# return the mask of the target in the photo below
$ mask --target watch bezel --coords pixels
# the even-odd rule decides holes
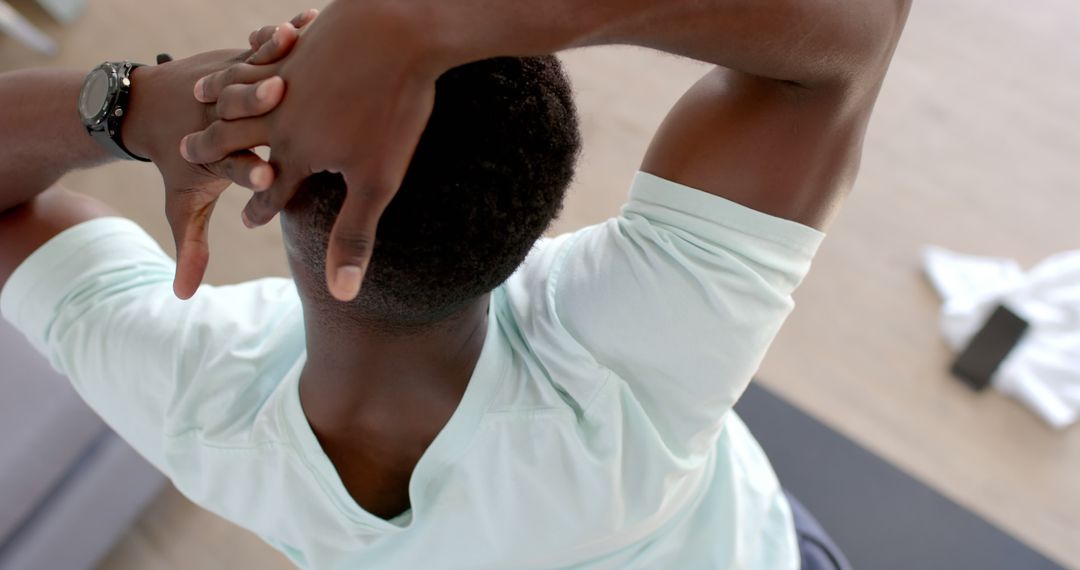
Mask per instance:
[[[100,127],[106,123],[118,98],[119,88],[119,76],[117,68],[113,65],[103,64],[95,68],[89,73],[80,93],[80,113],[86,126],[91,127]],[[91,84],[90,80],[96,73],[103,73],[107,80],[107,86],[104,98],[100,106],[93,115],[87,116],[83,103],[84,99]]]

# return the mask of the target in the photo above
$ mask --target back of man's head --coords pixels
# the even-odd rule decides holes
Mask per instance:
[[[347,306],[335,303],[325,288],[323,274],[328,235],[344,199],[345,187],[340,175],[321,174],[311,177],[285,210],[284,225],[292,265],[302,292],[316,302],[339,305],[343,317],[353,317],[394,327],[413,328],[438,322],[506,281],[559,212],[573,173],[581,141],[570,85],[556,57],[490,59],[447,71],[437,82],[434,109],[401,188],[379,222],[373,256],[359,298]]]

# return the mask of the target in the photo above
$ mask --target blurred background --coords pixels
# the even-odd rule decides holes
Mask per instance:
[[[1041,0],[1020,4],[999,0],[929,0],[916,3],[870,128],[860,180],[796,298],[798,306],[760,371],[760,382],[801,410],[1065,567],[1080,568],[1080,427],[1053,430],[1021,404],[994,391],[977,393],[949,377],[953,354],[943,342],[938,324],[941,301],[922,272],[920,254],[924,244],[937,244],[963,252],[1014,258],[1027,268],[1056,252],[1080,248],[1080,4],[1069,0]],[[262,25],[281,22],[313,4],[292,0],[184,0],[89,0],[82,12],[65,13],[64,1],[48,3],[71,23],[62,24],[34,0],[9,0],[10,5],[56,44],[53,56],[28,48],[12,30],[0,33],[0,72],[35,66],[86,69],[106,60],[152,61],[159,51],[181,57],[220,47],[246,47],[248,32]],[[650,137],[671,104],[705,69],[699,64],[634,48],[603,48],[567,53],[564,57],[578,93],[586,144],[577,182],[555,232],[572,230],[616,214]],[[101,569],[290,568],[287,562],[253,536],[192,505],[170,487],[164,487],[100,563]],[[239,222],[245,191],[230,190],[215,213],[209,281],[218,284],[287,273],[277,225],[248,232]],[[136,164],[119,164],[66,178],[67,187],[102,198],[138,222],[172,251],[156,169]],[[341,54],[343,66],[359,54]]]

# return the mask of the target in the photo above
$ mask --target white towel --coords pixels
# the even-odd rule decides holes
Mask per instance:
[[[70,24],[76,20],[82,13],[86,6],[87,0],[38,0],[39,4],[55,18],[62,23],[66,24]]]
[[[946,342],[956,351],[962,350],[985,323],[996,307],[1003,304],[1030,324],[1027,334],[1003,362],[991,380],[995,388],[1022,401],[1054,428],[1065,428],[1080,417],[1080,251],[1067,252],[1051,257],[1026,273],[1015,260],[964,255],[931,245],[925,249],[923,258],[925,270],[944,301],[941,318],[941,326]]]
[[[0,0],[0,34],[7,34],[31,48],[46,54],[53,55],[56,51],[55,43],[21,15],[5,1]]]

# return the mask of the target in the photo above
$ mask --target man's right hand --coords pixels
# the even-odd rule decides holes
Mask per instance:
[[[269,191],[255,196],[246,211],[250,223],[265,223],[286,204],[306,176],[323,170],[344,174],[349,191],[330,238],[326,267],[329,290],[339,300],[355,298],[371,255],[379,217],[398,189],[433,106],[436,78],[454,66],[492,57],[539,55],[589,45],[628,44],[653,48],[711,63],[730,72],[711,76],[712,87],[687,118],[658,137],[665,152],[652,152],[646,169],[771,214],[822,226],[854,178],[865,124],[910,7],[910,0],[759,0],[751,3],[726,0],[570,0],[460,1],[335,0],[303,36],[294,52],[279,65],[234,68],[201,80],[195,95],[204,102],[231,100],[228,90],[278,75],[285,79],[287,91],[281,106],[256,121],[264,134],[220,124],[186,138],[185,157],[199,165],[218,161],[238,148],[269,143],[278,179]],[[668,164],[656,157],[677,157]],[[706,141],[712,152],[700,151]]]

